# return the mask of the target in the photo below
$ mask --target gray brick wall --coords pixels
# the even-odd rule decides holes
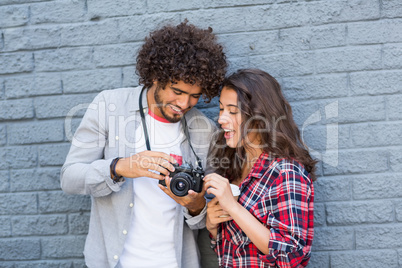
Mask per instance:
[[[246,1],[204,0],[0,0],[0,268],[55,267],[85,267],[82,252],[88,225],[90,202],[88,197],[66,195],[59,188],[59,172],[69,148],[69,130],[64,123],[65,115],[75,106],[89,102],[100,90],[137,85],[138,79],[134,72],[135,54],[148,32],[167,22],[177,24],[185,18],[201,27],[212,26],[225,47],[231,71],[244,67],[256,67],[266,70],[278,79],[293,108],[296,120],[314,156],[321,161],[318,167],[319,178],[315,185],[315,235],[312,258],[309,267],[402,267],[402,0],[250,0]],[[210,118],[216,118],[217,109],[215,100],[210,104],[198,104]],[[205,248],[204,267],[213,267],[214,255]],[[83,113],[82,108],[72,122],[75,129]]]

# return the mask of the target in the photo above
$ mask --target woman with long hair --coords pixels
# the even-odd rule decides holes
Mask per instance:
[[[314,193],[313,182],[316,178],[315,171],[316,162],[310,155],[306,146],[301,139],[299,130],[293,119],[291,107],[282,94],[279,83],[269,74],[257,69],[242,69],[225,79],[220,97],[220,110],[218,122],[221,128],[212,144],[209,159],[217,171],[204,177],[204,186],[208,194],[216,196],[208,203],[207,214],[207,228],[210,232],[211,246],[217,253],[220,267],[305,267],[310,258],[313,235],[313,209]],[[237,201],[233,197],[230,184],[239,185],[240,195]]]

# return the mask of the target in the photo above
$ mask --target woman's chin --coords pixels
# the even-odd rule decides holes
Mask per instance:
[[[236,143],[232,140],[226,140],[226,145],[231,148],[237,148],[238,147]]]
[[[231,148],[233,148],[232,143],[230,141],[226,140],[226,145]]]

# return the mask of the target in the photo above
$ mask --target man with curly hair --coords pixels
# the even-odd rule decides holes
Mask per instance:
[[[61,172],[61,187],[66,193],[90,195],[92,203],[89,229],[84,251],[86,265],[91,268],[116,267],[175,267],[192,268],[200,266],[199,253],[196,241],[196,230],[205,227],[206,204],[203,190],[190,189],[181,196],[171,190],[169,174],[186,162],[194,166],[199,164],[208,174],[212,169],[205,163],[211,136],[215,129],[215,124],[194,107],[202,95],[207,102],[218,95],[219,87],[224,78],[227,65],[222,45],[218,44],[211,28],[201,29],[189,24],[187,20],[176,26],[165,26],[151,33],[138,53],[136,66],[141,86],[134,88],[124,88],[102,91],[89,106],[73,138],[71,147]],[[164,181],[165,186],[158,182]]]

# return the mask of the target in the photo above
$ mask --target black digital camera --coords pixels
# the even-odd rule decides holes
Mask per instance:
[[[175,168],[174,172],[170,173],[170,177],[172,177],[170,184],[170,188],[173,194],[180,197],[187,195],[190,189],[196,192],[200,193],[202,190],[203,180],[204,176],[204,172],[202,168],[198,166],[194,169],[190,162],[190,164],[185,163],[180,166],[177,164],[172,164]],[[159,180],[160,184],[166,186],[165,180]]]

